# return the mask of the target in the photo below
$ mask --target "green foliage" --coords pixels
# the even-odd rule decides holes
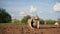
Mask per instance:
[[[7,13],[5,9],[0,8],[0,23],[6,23],[11,22],[11,18],[10,14]]]
[[[14,21],[16,22],[12,22],[11,24],[23,24],[19,21]]]
[[[12,24],[21,24],[21,22],[19,20],[15,19],[13,19],[12,22]]]
[[[47,19],[46,24],[51,24],[51,25],[55,23],[55,21],[53,20],[48,20]]]
[[[21,23],[26,24],[27,24],[28,19],[32,18],[28,15],[27,16],[23,16],[25,17],[21,20]]]

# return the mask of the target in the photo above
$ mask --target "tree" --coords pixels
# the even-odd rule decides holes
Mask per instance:
[[[58,22],[60,22],[60,18],[58,18]]]
[[[39,24],[43,24],[41,25],[45,24],[45,21],[44,20],[40,20]]]
[[[21,20],[21,23],[27,24],[28,19],[32,18],[28,15],[27,16],[23,16],[25,17]]]
[[[57,19],[59,20],[57,20],[60,25],[60,18]]]
[[[55,21],[50,19],[51,20],[46,20],[46,24],[51,24],[51,25],[55,23]]]
[[[7,13],[5,9],[0,8],[0,23],[6,23],[11,22],[11,17],[9,13]]]

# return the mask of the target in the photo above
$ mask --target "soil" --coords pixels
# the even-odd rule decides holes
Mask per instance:
[[[35,28],[33,29],[28,26],[30,25],[26,25],[20,24],[22,25],[0,25],[0,34],[60,34],[60,26],[47,26],[49,27],[45,26],[41,26],[40,29]]]

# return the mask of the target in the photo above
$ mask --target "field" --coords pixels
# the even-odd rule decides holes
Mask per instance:
[[[40,25],[40,28],[38,29],[36,28],[32,29],[28,26],[30,25],[20,24],[0,24],[0,34],[60,34],[60,26],[50,25]]]

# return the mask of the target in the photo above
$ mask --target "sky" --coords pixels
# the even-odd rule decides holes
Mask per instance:
[[[44,19],[45,20],[49,19],[56,20],[59,18],[60,18],[60,0],[0,0],[0,8],[6,9],[6,10],[12,17],[12,19],[19,19],[19,20],[23,18],[24,16],[28,15],[32,16],[36,16],[36,15],[40,18]]]

